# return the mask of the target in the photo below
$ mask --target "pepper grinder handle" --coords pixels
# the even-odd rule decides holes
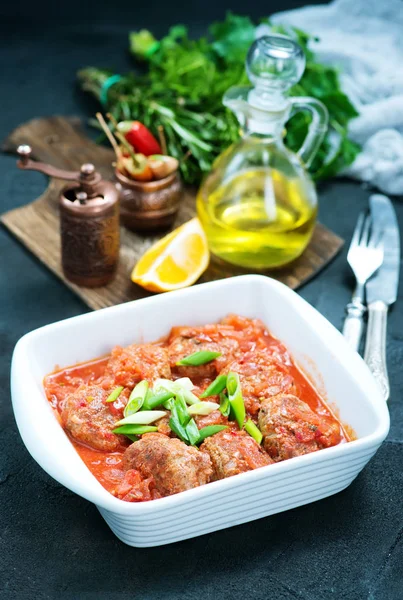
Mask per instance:
[[[94,165],[90,163],[86,163],[81,166],[80,171],[69,171],[57,168],[45,163],[34,161],[31,159],[32,149],[29,145],[24,144],[17,147],[17,152],[19,159],[16,164],[20,169],[27,170],[33,170],[41,172],[51,177],[80,183],[83,190],[89,198],[93,197],[96,193],[95,187],[101,182],[101,175],[95,169]]]

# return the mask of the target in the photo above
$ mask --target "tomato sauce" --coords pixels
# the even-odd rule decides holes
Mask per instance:
[[[293,362],[283,344],[267,332],[262,325],[249,325],[257,322],[246,320],[241,317],[231,316],[224,320],[228,325],[228,336],[238,340],[242,353],[253,352],[257,347],[269,349],[274,356],[281,357],[285,364],[289,375],[293,378],[297,396],[307,404],[318,415],[326,416],[340,427],[340,443],[348,442],[351,438],[333,414],[322,398],[300,369]],[[44,386],[47,397],[60,423],[63,402],[70,396],[82,385],[102,385],[105,380],[105,373],[109,360],[109,356],[59,370],[45,377]],[[124,448],[120,451],[108,452],[97,450],[77,441],[67,432],[71,441],[79,455],[91,472],[97,479],[109,492],[114,493],[117,487],[122,481],[125,474],[121,467]],[[213,381],[214,377],[194,381],[196,394],[205,388]],[[218,326],[208,326],[208,335],[218,343],[214,328],[221,327],[220,334],[224,338],[226,334],[226,325]],[[117,402],[115,407],[110,406],[112,414],[116,414],[124,408]],[[167,347],[169,339],[154,344],[159,347]],[[125,396],[127,401],[129,390]]]

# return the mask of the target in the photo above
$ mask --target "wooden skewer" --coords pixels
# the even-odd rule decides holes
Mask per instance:
[[[102,128],[105,134],[108,138],[114,150],[118,163],[122,162],[123,156],[121,150],[109,128],[106,122],[101,113],[96,113],[96,117]]]
[[[139,162],[136,157],[135,154],[134,150],[130,144],[126,139],[118,130],[118,124],[115,118],[111,113],[106,113],[108,118],[112,123],[115,128],[115,135],[121,143],[126,149],[129,153],[135,165],[138,166]]]
[[[159,125],[158,128],[158,133],[160,144],[162,150],[162,154],[165,155],[167,155],[167,146],[165,134],[164,129],[162,125]]]

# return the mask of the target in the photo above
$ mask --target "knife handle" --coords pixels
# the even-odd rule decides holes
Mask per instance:
[[[363,329],[363,316],[366,309],[362,302],[358,299],[353,299],[353,301],[347,305],[346,310],[347,315],[344,322],[342,333],[349,345],[358,352]]]
[[[376,301],[368,305],[368,313],[369,313],[367,334],[364,358],[381,389],[382,394],[385,400],[388,400],[390,394],[389,381],[386,362],[386,343],[387,321],[388,306],[383,301]]]

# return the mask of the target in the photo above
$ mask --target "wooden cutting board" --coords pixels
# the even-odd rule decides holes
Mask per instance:
[[[144,251],[161,236],[154,236],[137,234],[122,228],[121,235],[120,263],[116,279],[105,287],[93,289],[76,286],[65,279],[61,268],[58,205],[58,195],[65,182],[51,179],[47,188],[41,196],[31,203],[3,214],[1,220],[5,226],[91,308],[98,309],[147,296],[151,294],[130,281],[131,270]],[[55,117],[36,119],[22,125],[13,131],[3,144],[3,151],[14,152],[19,144],[28,143],[33,149],[33,157],[41,161],[50,163],[60,168],[76,170],[85,162],[92,162],[105,178],[111,179],[113,175],[111,163],[114,156],[110,149],[97,145],[87,137],[81,128],[80,118]],[[319,223],[308,247],[302,256],[292,264],[284,268],[266,273],[272,277],[295,289],[317,274],[338,252],[343,244],[343,240]],[[233,267],[213,262],[199,281],[204,282],[228,277],[246,272]],[[187,190],[175,223],[175,227],[195,216],[195,198],[193,190]]]

